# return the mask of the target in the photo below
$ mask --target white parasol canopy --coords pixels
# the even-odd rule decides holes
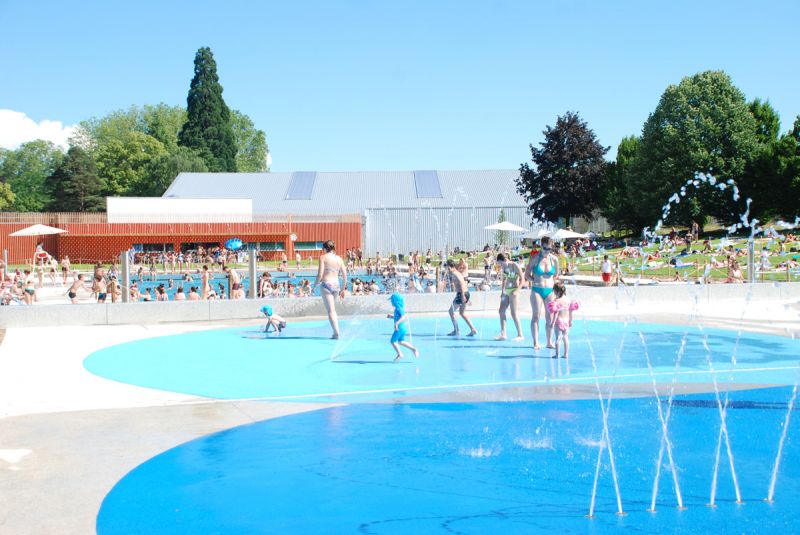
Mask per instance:
[[[48,235],[65,233],[69,231],[41,224],[36,224],[11,233],[9,236],[15,237]]]
[[[546,234],[555,241],[561,241],[567,239],[586,238],[590,237],[585,234],[580,233],[565,229],[559,229],[559,230]]]
[[[535,240],[539,239],[544,236],[548,235],[552,231],[550,231],[545,228],[535,229],[530,231],[526,233],[521,236],[522,239],[530,239]]]
[[[504,222],[497,223],[484,227],[485,230],[508,231],[511,232],[524,232],[526,229],[507,221],[502,221]]]

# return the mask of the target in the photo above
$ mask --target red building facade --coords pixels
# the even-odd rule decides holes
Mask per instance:
[[[148,252],[194,250],[199,245],[206,247],[223,246],[228,239],[239,238],[246,244],[257,244],[264,260],[280,259],[283,252],[293,261],[298,251],[304,259],[318,257],[321,253],[321,242],[334,239],[338,251],[343,253],[347,248],[362,248],[362,228],[360,217],[356,215],[331,217],[323,221],[314,221],[304,217],[301,222],[289,217],[284,221],[241,223],[112,223],[102,222],[105,214],[8,214],[0,214],[0,250],[7,250],[9,264],[30,263],[37,244],[41,241],[45,250],[58,258],[69,256],[73,263],[109,262],[119,258],[120,252],[132,249]],[[10,237],[9,234],[36,223],[41,223],[63,229],[67,233],[38,237]]]

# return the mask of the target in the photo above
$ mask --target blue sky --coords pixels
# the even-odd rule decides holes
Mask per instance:
[[[512,169],[530,158],[528,144],[541,142],[543,129],[566,111],[577,111],[614,155],[617,142],[626,135],[637,134],[667,86],[699,71],[724,69],[748,98],[768,99],[781,115],[783,132],[800,112],[800,67],[797,32],[800,4],[797,0],[753,2],[728,1],[612,2],[568,1],[339,1],[251,2],[237,1],[37,2],[0,0],[0,110],[13,110],[42,128],[42,121],[60,121],[63,127],[128,106],[160,103],[185,105],[196,49],[209,45],[215,56],[226,102],[250,116],[267,135],[275,171],[311,170]],[[0,114],[0,144],[8,144],[25,129],[12,121]]]

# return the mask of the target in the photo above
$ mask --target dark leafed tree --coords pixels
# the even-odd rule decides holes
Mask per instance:
[[[179,145],[192,149],[203,158],[210,172],[237,172],[236,160],[237,148],[231,125],[231,114],[222,97],[223,89],[219,82],[215,61],[209,47],[203,47],[198,50],[194,62],[194,73],[187,100],[187,121],[180,132],[178,140]]]
[[[102,184],[91,155],[79,147],[71,147],[67,153],[66,157],[47,180],[53,195],[53,201],[48,208],[53,211],[69,211],[73,212],[96,211],[101,211],[105,209],[105,200],[102,196]]]
[[[529,212],[533,218],[554,221],[560,218],[570,219],[576,216],[591,218],[592,212],[598,205],[598,196],[607,165],[603,157],[609,149],[600,145],[594,133],[576,113],[568,112],[563,116],[558,117],[554,127],[547,127],[544,132],[545,138],[539,149],[530,144],[533,167],[524,162],[520,168],[520,176],[517,180],[517,190],[526,200]]]

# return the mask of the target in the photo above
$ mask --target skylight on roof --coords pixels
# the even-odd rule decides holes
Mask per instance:
[[[311,200],[317,175],[317,172],[294,172],[292,175],[288,190],[286,195],[285,200]]]
[[[417,198],[443,198],[441,188],[437,171],[426,171],[414,171],[414,175]]]

